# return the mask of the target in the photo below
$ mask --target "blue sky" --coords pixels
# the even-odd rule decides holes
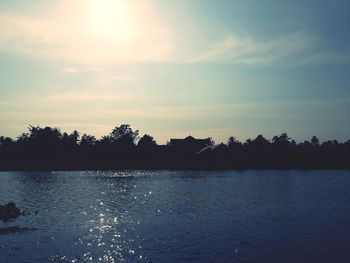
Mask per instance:
[[[65,131],[76,129],[84,133],[94,134],[98,137],[109,133],[114,126],[127,123],[142,133],[152,134],[160,144],[173,137],[183,137],[189,134],[198,137],[212,136],[217,142],[226,141],[229,136],[235,136],[242,140],[262,134],[268,138],[285,131],[299,142],[316,134],[321,140],[336,139],[343,141],[350,139],[350,29],[349,1],[272,1],[248,0],[242,1],[176,0],[146,0],[142,1],[104,0],[51,1],[35,0],[31,1],[0,1],[0,135],[16,137],[29,125],[56,126]]]

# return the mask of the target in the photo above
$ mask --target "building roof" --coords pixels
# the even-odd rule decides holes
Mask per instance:
[[[206,143],[207,141],[207,139],[197,139],[191,136],[187,136],[186,138],[182,139],[170,139],[170,144],[184,143],[188,142],[186,143]]]

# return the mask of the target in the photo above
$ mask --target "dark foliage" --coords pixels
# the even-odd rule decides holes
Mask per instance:
[[[184,139],[171,139],[167,145],[158,145],[152,136],[146,134],[139,138],[139,133],[126,124],[114,128],[110,134],[98,139],[91,135],[84,134],[80,136],[79,132],[75,131],[70,134],[62,133],[59,128],[29,126],[28,132],[24,133],[15,140],[7,137],[0,137],[0,170],[65,170],[88,169],[350,169],[350,141],[342,143],[335,140],[321,143],[315,135],[308,141],[297,143],[285,133],[273,137],[271,141],[260,135],[253,139],[249,139],[242,143],[233,136],[228,139],[227,144],[215,145],[211,138],[201,139],[196,139],[190,136]]]
[[[12,226],[10,227],[0,228],[0,235],[10,234],[17,233],[21,233],[29,231],[36,230],[35,228],[22,227],[16,226]]]
[[[7,222],[15,219],[21,215],[23,215],[23,211],[22,213],[18,207],[17,207],[15,203],[11,202],[8,203],[4,205],[0,205],[0,220],[4,221],[2,222]]]

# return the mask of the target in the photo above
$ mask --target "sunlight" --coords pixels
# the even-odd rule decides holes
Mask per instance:
[[[133,22],[131,9],[130,5],[128,1],[118,0],[90,0],[89,7],[89,20],[92,29],[96,35],[105,39],[110,39],[115,41],[122,42],[127,41],[127,39],[131,37],[132,31],[132,24]]]
[[[112,0],[90,0],[87,3],[87,11],[86,16],[88,25],[87,34],[91,36],[85,45],[88,51],[84,51],[84,54],[89,53],[89,57],[96,61],[100,60],[107,62],[107,61],[130,62],[156,60],[163,59],[169,55],[173,47],[172,39],[168,30],[158,17],[157,12],[151,1]]]
[[[151,0],[78,0],[74,1],[63,0],[50,5],[50,8],[43,8],[36,17],[29,16],[8,14],[0,16],[0,48],[6,48],[13,51],[36,57],[57,58],[95,66],[107,64],[126,63],[133,63],[169,60],[174,55],[175,43],[170,29],[162,20],[156,5]],[[75,73],[75,69],[67,68],[68,73]],[[18,39],[15,45],[11,42]],[[11,27],[11,31],[4,30]]]

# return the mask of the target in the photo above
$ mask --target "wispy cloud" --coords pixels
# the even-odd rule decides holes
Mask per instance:
[[[106,77],[99,80],[101,83],[105,83],[119,81],[117,82],[121,81],[132,82],[136,82],[140,80],[138,77],[129,75],[116,75],[114,76]]]
[[[206,51],[189,59],[189,63],[204,62],[217,62],[252,65],[259,64],[268,64],[280,61],[296,54],[301,53],[313,45],[312,41],[300,33],[296,33],[289,35],[264,41],[256,40],[252,38],[242,37],[231,35],[214,45]]]
[[[343,52],[343,53],[336,51],[322,51],[324,52],[320,52],[313,54],[309,54],[299,59],[300,60],[296,63],[301,65],[305,65],[330,64],[350,64],[350,53],[347,53]]]
[[[140,103],[149,99],[145,95],[138,93],[120,90],[121,91],[115,90],[95,89],[93,90],[86,90],[66,92],[60,92],[40,94],[33,94],[19,95],[12,97],[8,97],[5,102],[0,100],[0,112],[4,114],[7,113],[19,113],[26,114],[30,112],[35,113],[45,114],[51,111],[57,112],[58,115],[70,110],[72,109],[81,110],[97,110],[104,108],[108,105],[123,107],[131,103]]]
[[[85,1],[81,0],[72,1],[64,0],[52,5],[52,10],[43,10],[35,15],[24,15],[20,13],[0,12],[0,51],[17,53],[47,59],[58,59],[80,65],[84,65],[86,69],[82,70],[78,67],[65,66],[61,69],[64,73],[71,74],[88,71],[100,72],[101,65],[114,64],[155,62],[168,63],[225,63],[250,65],[297,64],[350,63],[350,54],[333,51],[322,51],[320,42],[315,36],[301,32],[297,32],[276,37],[260,39],[250,35],[246,36],[238,35],[232,32],[208,43],[200,43],[201,35],[214,33],[208,31],[202,32],[198,30],[194,31],[187,41],[183,41],[183,36],[174,34],[176,25],[168,25],[158,12],[152,1],[119,1],[124,4],[123,8],[128,12],[127,23],[119,23],[128,28],[119,27],[115,24],[111,24],[109,29],[102,24],[97,27],[93,23],[103,21],[111,22],[109,19],[90,14],[89,3],[93,2],[98,6],[102,6],[98,0]],[[137,81],[136,77],[125,75],[118,75],[101,79],[101,82],[120,81]],[[187,42],[192,43],[186,46],[177,44]],[[50,12],[50,17],[44,14]]]
[[[62,66],[61,71],[68,74],[74,74],[79,72],[81,71],[77,68],[73,67],[63,67]]]
[[[62,72],[66,74],[89,73],[87,74],[96,74],[96,75],[101,73],[106,74],[108,73],[105,68],[101,67],[94,66],[81,64],[77,64],[69,65],[69,60],[67,64],[67,65],[55,68],[58,70],[56,71]]]
[[[100,92],[82,92],[76,93],[70,92],[72,93],[67,93],[50,95],[46,96],[45,100],[52,102],[69,102],[76,101],[74,102],[81,101],[126,101],[135,100],[140,98],[140,96],[136,94],[123,92],[106,93]]]

